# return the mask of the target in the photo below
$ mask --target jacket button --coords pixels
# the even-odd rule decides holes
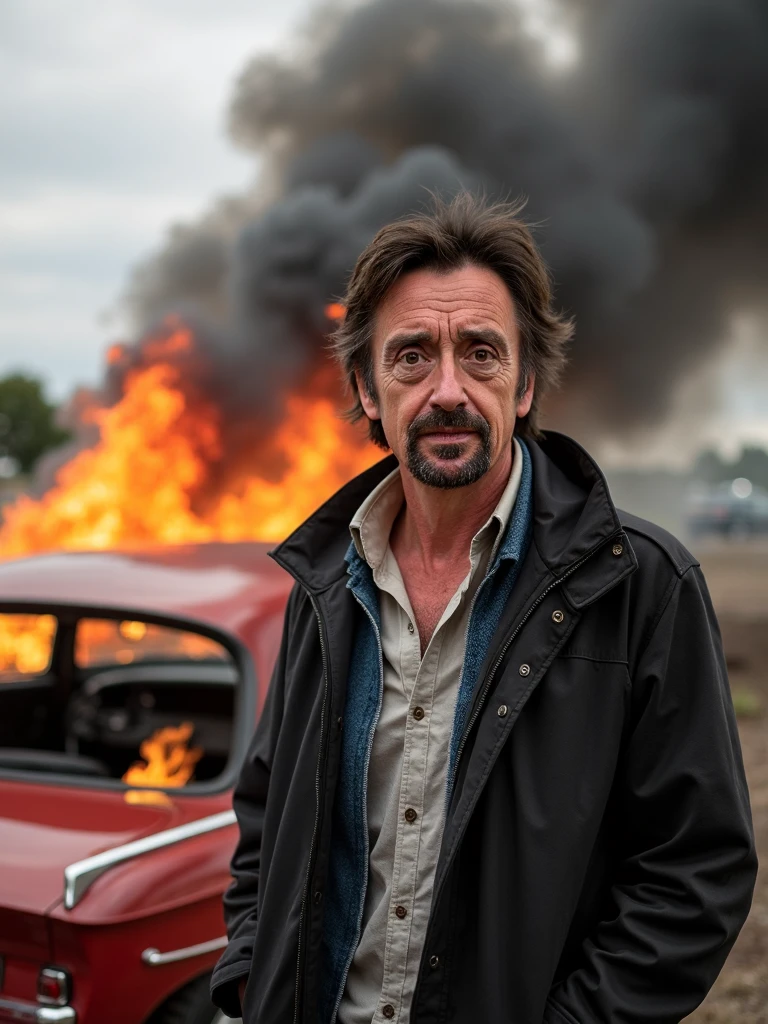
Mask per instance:
[[[429,961],[430,968],[437,969],[439,965],[440,961],[438,956],[432,956]]]
[[[415,809],[411,808],[407,808],[404,814],[405,820],[409,823],[413,823],[417,817],[417,813]]]
[[[338,716],[337,721],[337,728],[340,732],[343,726],[343,718]]]
[[[503,718],[507,716],[508,710],[508,705],[503,704],[498,707],[497,713],[498,717]]]
[[[322,892],[317,890],[314,894],[314,901],[317,905],[318,904],[322,901]]]
[[[522,663],[519,668],[519,674],[524,677],[529,675],[531,671],[530,665],[526,663]]]
[[[552,619],[555,623],[559,624],[564,621],[564,613],[560,610],[555,610],[552,614]]]
[[[613,545],[612,552],[614,556],[620,556],[623,552],[623,545],[618,543]]]
[[[388,1019],[392,1019],[395,1015],[395,1008],[390,1004],[385,1004],[382,1008],[382,1013],[384,1017]]]
[[[406,917],[407,913],[407,909],[402,905],[398,905],[395,909],[395,913],[398,918],[402,920]]]
[[[413,709],[413,717],[418,721],[422,720],[425,713],[423,707],[418,706]]]

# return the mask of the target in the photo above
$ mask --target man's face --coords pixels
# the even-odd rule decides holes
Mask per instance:
[[[527,381],[520,399],[519,337],[513,301],[503,280],[488,268],[469,266],[446,273],[424,269],[405,275],[387,293],[376,311],[372,349],[376,398],[367,394],[361,376],[357,375],[363,409],[371,419],[380,419],[389,444],[400,462],[421,482],[436,487],[458,487],[474,483],[502,458],[508,458],[516,416],[526,416],[532,403],[534,380]]]

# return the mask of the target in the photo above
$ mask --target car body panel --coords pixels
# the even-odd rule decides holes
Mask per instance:
[[[201,900],[158,914],[108,926],[78,926],[56,917],[51,921],[53,954],[56,964],[69,971],[74,979],[71,1004],[77,1011],[79,1024],[140,1024],[172,993],[195,978],[211,970],[219,955],[215,952],[159,967],[150,966],[142,961],[142,954],[149,946],[165,951],[225,935],[220,892]]]
[[[251,543],[215,544],[163,548],[138,552],[60,552],[0,563],[0,601],[10,603],[124,608],[127,612],[168,616],[208,625],[235,635],[252,653],[258,680],[257,710],[262,706],[271,669],[279,647],[284,607],[293,580],[268,557],[269,545]]]
[[[52,800],[50,786],[3,780],[0,798],[0,833],[2,840],[0,883],[0,906],[41,914],[63,897],[63,869],[70,863],[178,823],[178,812],[175,806],[133,806],[126,803],[122,793],[85,789],[58,788]]]
[[[230,881],[229,865],[238,834],[234,823],[113,864],[92,882],[71,910],[64,903],[64,868],[88,857],[232,809],[232,790],[133,790],[112,781],[108,787],[88,780],[21,780],[6,772],[0,774],[0,949],[6,958],[5,996],[34,1002],[37,973],[45,962],[68,969],[73,979],[72,1002],[79,1024],[142,1024],[152,1012],[183,985],[210,971],[220,953],[213,949],[172,962],[153,965],[141,959],[147,949],[168,953],[223,939],[225,931],[221,898]],[[256,705],[259,712],[281,639],[284,609],[293,580],[268,558],[265,544],[213,544],[137,552],[56,553],[0,564],[0,606],[90,609],[131,617],[155,616],[216,630],[238,642],[253,663],[258,686]]]
[[[0,564],[0,592],[2,598],[85,605],[118,604],[127,608],[138,607],[160,614],[205,619],[223,629],[239,635],[242,623],[261,612],[275,594],[284,594],[287,576],[267,555],[268,545],[244,543],[173,547],[139,552],[123,551],[61,552],[39,555]],[[119,596],[114,592],[119,580]]]
[[[79,902],[70,910],[61,902],[51,909],[51,914],[58,919],[85,924],[110,924],[155,914],[208,896],[212,892],[222,893],[230,882],[229,865],[237,837],[237,829],[234,825],[192,837],[175,844],[145,853],[114,865],[94,881]],[[213,800],[206,800],[205,815],[228,809],[232,799],[224,798],[215,809]],[[181,935],[179,945],[188,945],[187,937]],[[198,820],[199,813],[187,820]]]

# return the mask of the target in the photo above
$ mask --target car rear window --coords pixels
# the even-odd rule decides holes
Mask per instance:
[[[57,627],[56,617],[48,614],[34,614],[1,612],[0,617],[0,683],[17,681],[21,679],[43,675],[49,671]]]
[[[140,621],[85,618],[78,621],[75,642],[75,659],[78,667],[86,669],[91,667],[117,664],[126,665],[149,661],[204,661],[231,662],[231,656],[224,647],[212,639],[187,631]]]

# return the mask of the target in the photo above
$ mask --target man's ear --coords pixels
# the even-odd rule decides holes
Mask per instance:
[[[527,415],[531,408],[534,393],[535,381],[535,374],[532,370],[527,377],[525,390],[518,402],[516,408],[516,414],[517,418],[521,418]]]
[[[371,420],[380,420],[381,418],[377,400],[370,395],[368,391],[363,377],[360,371],[356,369],[354,372],[359,396],[361,404],[366,415]]]

